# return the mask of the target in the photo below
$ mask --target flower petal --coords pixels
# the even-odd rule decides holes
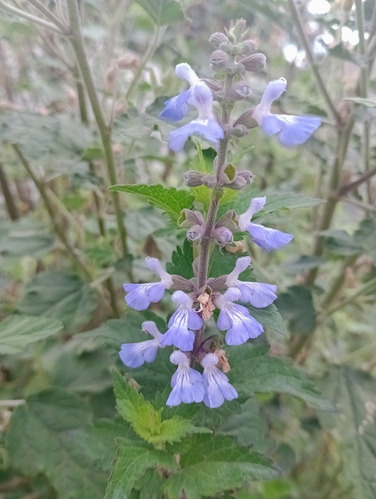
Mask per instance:
[[[321,123],[321,119],[319,117],[287,115],[268,115],[263,118],[261,127],[264,132],[269,135],[273,135],[279,133],[280,142],[287,147],[293,147],[302,144],[308,140]]]
[[[238,287],[242,294],[239,300],[243,302],[249,302],[253,306],[257,308],[262,308],[266,307],[272,303],[277,297],[275,293],[277,286],[269,284],[264,283],[250,282],[242,282],[238,280]]]
[[[217,144],[219,140],[223,138],[224,136],[223,130],[214,118],[204,120],[194,120],[188,124],[170,133],[169,140],[169,146],[173,151],[177,152],[182,150],[189,136],[196,134],[201,135],[210,142]]]
[[[170,122],[181,120],[188,112],[188,108],[187,103],[191,95],[191,89],[186,90],[188,91],[183,92],[176,96],[164,102],[164,106],[165,106],[161,113],[159,114],[160,118]]]
[[[274,229],[265,227],[259,224],[249,223],[247,229],[253,240],[255,244],[256,244],[265,250],[270,251],[278,249],[288,244],[292,239],[293,235]]]

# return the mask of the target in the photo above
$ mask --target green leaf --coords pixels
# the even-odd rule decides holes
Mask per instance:
[[[210,430],[196,427],[187,420],[176,416],[166,420],[162,420],[162,409],[157,410],[150,402],[145,400],[142,394],[128,384],[118,372],[114,371],[113,377],[114,385],[114,390],[117,402],[117,407],[120,414],[132,427],[138,436],[150,443],[160,443],[180,441],[186,435],[194,433],[211,432]]]
[[[319,233],[321,236],[325,236],[324,245],[325,249],[336,255],[345,256],[355,255],[358,253],[362,252],[362,248],[357,242],[354,237],[351,237],[346,231],[340,230],[326,230]]]
[[[261,193],[257,192],[251,187],[240,192],[235,200],[229,203],[222,204],[220,207],[221,216],[226,210],[234,209],[239,214],[244,213],[248,208],[252,199],[256,197],[266,196],[267,201],[263,209],[260,213],[254,215],[256,219],[262,215],[271,214],[282,209],[287,209],[306,208],[319,205],[325,202],[325,200],[309,197],[296,193],[275,193],[271,192]]]
[[[96,296],[92,288],[81,280],[79,276],[73,273],[61,270],[50,270],[42,273],[36,276],[26,287],[26,294],[19,305],[18,310],[21,314],[39,315],[62,320],[66,330],[73,331],[90,322],[97,308],[97,303]]]
[[[311,256],[306,255],[302,255],[294,259],[288,260],[284,262],[283,267],[288,273],[295,274],[300,273],[304,271],[318,267],[326,262],[326,259],[321,257]]]
[[[173,187],[167,188],[159,184],[155,185],[137,184],[139,185],[115,185],[108,188],[109,191],[127,192],[128,193],[137,194],[145,198],[153,205],[161,209],[167,213],[175,224],[182,210],[186,208],[191,209],[195,198],[186,189],[177,189]]]
[[[117,454],[112,472],[107,487],[105,498],[128,498],[130,493],[138,479],[142,476],[147,469],[154,469],[158,467],[172,471],[177,468],[177,463],[174,456],[165,451],[156,449],[141,440],[131,439],[120,439]]]
[[[187,279],[193,278],[193,263],[194,259],[193,252],[193,247],[192,243],[187,240],[185,240],[182,247],[178,246],[173,252],[171,258],[171,262],[166,264],[166,270],[171,274],[176,274],[181,276]]]
[[[263,308],[256,308],[248,304],[243,304],[249,311],[252,317],[253,317],[263,325],[263,326],[273,330],[285,336],[289,336],[289,333],[286,327],[282,317],[277,308],[273,303],[267,307]]]
[[[52,248],[54,241],[53,237],[48,232],[44,226],[31,220],[28,217],[14,222],[2,222],[0,226],[0,254],[3,258],[10,259],[18,259],[26,255],[39,257]]]
[[[347,458],[343,462],[344,471],[347,477],[353,482],[355,489],[353,498],[376,498],[376,423],[375,419],[376,409],[376,400],[375,395],[376,379],[367,373],[347,366],[341,367],[332,367],[322,381],[323,386],[326,396],[337,403],[340,414],[332,415],[321,415],[320,419],[324,425],[333,428],[333,432],[340,442],[342,450],[342,456]]]
[[[202,436],[195,436],[189,439],[190,449],[180,454],[180,464],[181,470],[171,475],[164,484],[163,489],[170,498],[207,498],[225,490],[235,488],[250,480],[256,481],[270,479],[279,475],[279,470],[271,460],[258,453],[239,446],[234,439],[226,436],[214,436],[204,435]]]
[[[61,321],[49,318],[21,315],[14,315],[9,317],[0,323],[0,354],[15,354],[26,351],[25,348],[30,344],[54,335],[63,329],[63,325]]]
[[[159,26],[181,22],[185,21],[184,15],[180,1],[176,0],[135,0],[149,15],[152,19],[155,24]]]
[[[231,369],[230,376],[231,380],[238,392],[244,394],[248,399],[252,393],[278,392],[291,394],[301,399],[314,408],[325,410],[334,410],[333,404],[321,395],[321,392],[307,379],[305,374],[300,370],[292,366],[290,362],[283,359],[270,356],[266,354],[267,348],[264,344],[255,346],[249,343],[241,345],[241,349],[232,347],[227,347]]]
[[[352,102],[356,104],[359,104],[364,106],[373,108],[376,107],[376,101],[369,99],[362,98],[358,97],[354,97],[352,98],[345,98],[342,100]]]
[[[296,285],[294,286],[288,287],[286,291],[279,295],[275,303],[288,322],[290,332],[296,334],[302,334],[307,335],[313,333],[316,327],[316,312],[313,303],[312,294],[310,289],[302,285]]]
[[[75,438],[75,434],[90,424],[90,414],[87,407],[80,399],[61,389],[55,388],[30,396],[24,405],[17,407],[13,413],[6,440],[11,462],[17,470],[28,476],[33,476],[44,472],[61,498],[103,498],[106,476],[100,469],[96,467],[88,455],[86,450]]]
[[[363,248],[366,253],[370,255],[370,256],[376,266],[376,213],[372,217],[361,222],[359,227],[354,236],[354,240],[358,242]]]
[[[209,271],[208,273],[209,277],[218,277],[225,274],[228,274],[234,270],[236,262],[238,258],[243,256],[247,254],[235,254],[228,252],[225,250],[221,250],[216,246],[213,251],[209,264]],[[245,272],[241,274],[241,279],[244,281],[248,281],[252,280],[251,276],[252,276],[251,268],[248,268]]]

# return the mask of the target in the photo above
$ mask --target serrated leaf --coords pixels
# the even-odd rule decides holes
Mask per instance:
[[[112,472],[107,486],[105,498],[128,498],[130,493],[136,482],[144,473],[148,469],[153,469],[159,467],[172,471],[177,468],[177,463],[174,456],[165,451],[156,449],[139,439],[125,440],[127,439],[120,439],[117,454]]]
[[[266,354],[267,348],[263,345],[254,346],[248,343],[241,346],[242,349],[231,347],[226,348],[229,354],[229,360],[231,367],[231,381],[236,388],[238,393],[242,393],[248,397],[253,393],[260,392],[274,392],[287,393],[295,396],[301,399],[314,408],[332,411],[334,407],[333,403],[322,396],[321,392],[310,382],[302,371],[296,368],[287,360],[270,356]]]
[[[284,322],[282,317],[277,308],[273,303],[267,307],[263,308],[256,308],[248,304],[243,304],[249,311],[251,316],[252,316],[264,326],[277,332],[285,336],[289,336],[289,333]]]
[[[14,315],[9,317],[0,323],[0,354],[16,354],[25,351],[25,348],[30,344],[54,335],[63,329],[63,325],[61,321],[48,318],[22,315]]]
[[[176,0],[135,0],[149,15],[152,19],[156,25],[161,26],[185,21],[184,15],[180,1]]]
[[[353,498],[376,498],[376,479],[375,475],[376,465],[376,424],[375,420],[376,408],[376,398],[375,393],[376,379],[366,372],[354,369],[348,366],[332,367],[321,383],[327,397],[332,399],[338,405],[339,415],[321,415],[320,419],[324,425],[333,428],[333,432],[339,440],[342,451],[342,456],[346,457],[343,463],[346,476],[353,482],[355,489]]]
[[[139,185],[115,185],[108,188],[109,191],[125,192],[139,195],[145,198],[153,205],[161,209],[167,213],[175,224],[182,210],[186,208],[191,210],[194,200],[194,196],[184,189],[177,189],[173,187],[169,187],[167,188],[159,184],[155,185],[137,184]]]
[[[288,321],[290,333],[307,335],[313,333],[316,327],[316,312],[313,303],[312,292],[308,287],[301,285],[293,285],[295,286],[288,287],[286,291],[279,295],[276,301],[277,308],[282,312],[284,318]]]
[[[271,460],[258,453],[239,446],[234,439],[229,437],[204,435],[190,438],[190,447],[187,452],[182,452],[180,456],[180,464],[181,470],[171,475],[164,484],[163,489],[169,498],[207,498],[225,490],[241,486],[245,481],[270,479],[279,475],[279,470]]]
[[[54,388],[35,394],[28,398],[25,405],[17,407],[13,413],[6,440],[11,462],[19,471],[27,476],[34,476],[40,473],[44,473],[62,498],[103,498],[106,476],[100,469],[96,467],[86,452],[85,448],[75,440],[75,433],[82,429],[90,424],[90,414],[85,404],[78,398],[62,389]]]
[[[92,288],[81,280],[79,276],[73,273],[61,270],[50,270],[37,275],[27,286],[25,295],[19,304],[18,311],[22,314],[39,315],[62,320],[66,330],[73,331],[88,323],[92,319],[93,315],[97,308],[97,301],[96,296]]]
[[[166,270],[171,274],[176,274],[190,280],[194,276],[193,271],[193,263],[194,259],[192,243],[187,240],[185,240],[182,247],[178,246],[173,252],[171,258],[171,262],[166,264]]]
[[[118,372],[114,371],[113,377],[114,385],[114,390],[117,402],[117,407],[120,414],[126,421],[130,423],[136,434],[146,441],[154,444],[179,441],[188,434],[207,432],[212,432],[208,429],[200,428],[196,427],[187,420],[176,416],[166,420],[162,420],[162,409],[157,410],[150,402],[145,400],[142,394],[128,384]]]

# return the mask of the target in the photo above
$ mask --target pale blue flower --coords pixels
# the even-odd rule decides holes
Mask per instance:
[[[217,144],[224,136],[223,130],[216,120],[213,113],[213,99],[211,91],[207,85],[199,79],[197,75],[187,63],[181,63],[176,66],[176,72],[177,76],[186,80],[190,86],[188,90],[172,98],[165,102],[165,107],[159,116],[168,121],[176,121],[184,117],[188,111],[187,103],[193,106],[198,110],[198,117],[188,124],[181,127],[170,133],[169,142],[170,149],[177,152],[182,150],[188,137],[194,134],[199,134],[212,143]]]
[[[120,358],[125,365],[132,368],[136,368],[147,362],[151,362],[155,360],[160,343],[163,336],[159,331],[156,325],[153,321],[147,321],[142,324],[142,330],[148,333],[154,337],[154,339],[136,343],[125,343],[121,345],[121,349],[119,354]]]
[[[260,211],[264,206],[266,202],[266,197],[259,197],[252,200],[247,211],[239,216],[238,217],[238,222],[239,226],[242,231],[248,231],[255,244],[267,251],[279,249],[289,243],[292,239],[293,235],[274,229],[265,227],[263,225],[252,223],[251,220],[254,214]]]
[[[271,304],[277,297],[275,293],[278,286],[264,283],[252,282],[244,282],[238,279],[240,273],[241,273],[247,269],[251,263],[251,257],[242,257],[237,259],[234,270],[227,276],[225,283],[227,287],[237,288],[241,293],[239,300],[243,302],[248,302],[253,306],[257,308],[264,308]]]
[[[180,351],[174,351],[170,357],[170,361],[179,366],[172,377],[171,382],[172,390],[166,403],[169,406],[176,406],[183,402],[184,403],[201,402],[204,397],[205,391],[203,383],[203,377],[201,373],[190,367],[190,361],[186,354]]]
[[[272,103],[281,96],[286,89],[287,81],[283,78],[269,82],[266,88],[259,104],[255,108],[252,115],[265,134],[270,135],[274,135],[278,134],[279,139],[282,144],[288,147],[293,147],[302,144],[308,140],[321,123],[321,118],[312,116],[302,116],[275,114],[270,113]]]
[[[173,301],[179,305],[178,309],[173,313],[168,323],[168,329],[164,335],[161,345],[165,346],[172,345],[184,351],[192,351],[195,336],[193,331],[201,328],[202,324],[202,320],[198,313],[192,309],[193,301],[187,294],[182,291],[175,291],[171,297]]]
[[[246,307],[233,303],[233,301],[240,299],[241,293],[237,288],[229,288],[223,295],[219,294],[214,300],[215,305],[221,310],[217,321],[217,327],[221,330],[227,331],[225,338],[226,343],[229,345],[239,345],[244,343],[249,339],[258,337],[264,330],[262,325],[250,315]]]
[[[171,275],[166,272],[162,267],[158,259],[149,257],[148,256],[145,260],[146,267],[160,275],[161,281],[154,283],[135,284],[129,283],[123,285],[124,289],[127,293],[125,300],[128,306],[137,310],[144,310],[148,308],[151,302],[155,303],[160,301],[163,297],[166,289],[169,289],[173,283]]]
[[[217,355],[213,353],[207,353],[200,363],[204,367],[203,376],[205,392],[203,402],[204,400],[205,405],[211,408],[216,408],[222,405],[226,399],[230,401],[238,397],[237,391],[235,389],[228,381],[228,377],[216,366],[219,360]]]

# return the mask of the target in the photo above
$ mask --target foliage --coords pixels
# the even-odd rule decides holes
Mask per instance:
[[[328,1],[328,13],[315,12],[315,2],[238,0],[232,2],[173,0],[17,2],[0,2],[0,187],[0,498],[374,498],[376,494],[375,303],[376,294],[375,127],[375,1]],[[152,340],[144,322],[153,322],[163,334],[177,305],[169,299],[176,288],[167,289],[162,300],[136,312],[124,300],[123,283],[158,283],[154,266],[145,266],[145,256],[160,260],[168,273],[194,295],[203,240],[190,238],[181,212],[200,211],[207,222],[214,198],[218,201],[217,218],[234,233],[234,242],[209,246],[206,292],[223,293],[224,276],[233,271],[239,258],[251,256],[251,265],[239,275],[239,280],[277,285],[277,300],[264,308],[238,301],[264,329],[264,334],[241,345],[225,346],[227,333],[217,328],[218,307],[208,322],[200,359],[212,352],[239,396],[214,409],[201,402],[168,407],[172,376],[181,366],[170,363],[171,346],[158,350],[155,361],[128,369],[119,359],[120,346]],[[188,89],[185,80],[174,77],[174,65],[186,61],[206,81],[226,77],[214,55],[236,59],[229,78],[250,86],[251,94],[243,101],[237,95],[220,110],[223,90],[215,93],[215,117],[229,118],[226,176],[252,171],[252,182],[242,190],[234,183],[212,189],[218,163],[217,149],[202,138],[189,138],[182,152],[173,152],[166,143],[177,125],[159,117],[168,99]],[[314,115],[323,118],[322,127],[302,147],[286,148],[259,127],[236,125],[235,118],[257,106],[269,81],[288,78],[287,91],[272,105],[272,114]],[[250,30],[245,38],[257,40],[268,66],[258,73],[241,70],[244,46],[218,45],[213,56],[208,37],[239,17],[245,19]],[[263,252],[230,217],[247,212],[252,199],[266,196],[265,206],[252,216],[252,222],[295,235],[289,246],[277,252]],[[183,126],[197,119],[191,102]],[[192,170],[205,180],[188,182]],[[232,44],[238,35],[227,33]]]

